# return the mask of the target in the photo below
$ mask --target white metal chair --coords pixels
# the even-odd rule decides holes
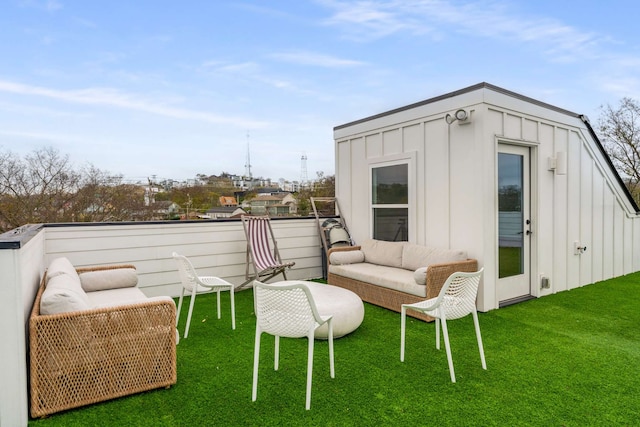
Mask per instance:
[[[217,292],[217,318],[221,319],[221,310],[220,291],[230,291],[230,299],[232,323],[232,329],[235,329],[235,314],[234,291],[234,285],[220,278],[213,276],[199,276],[189,259],[184,256],[177,253],[173,252],[172,256],[177,262],[182,285],[182,289],[178,304],[177,313],[176,328],[178,323],[185,290],[191,293],[191,297],[184,337],[188,337],[189,328],[196,296],[198,293],[209,292]]]
[[[281,273],[286,281],[287,279],[285,270],[291,268],[296,262],[284,263],[281,258],[278,249],[277,243],[271,225],[269,216],[252,216],[244,215],[241,217],[243,224],[244,231],[247,240],[245,282],[238,286],[238,291],[247,287],[255,280],[266,281]],[[253,275],[249,271],[249,266],[250,262],[253,266]],[[270,240],[273,244],[273,250],[271,249]]]
[[[261,333],[265,332],[275,337],[274,371],[279,369],[279,345],[280,337],[297,338],[308,337],[308,354],[306,400],[305,409],[310,410],[314,343],[314,335],[316,329],[326,323],[328,324],[328,337],[331,378],[335,378],[333,343],[333,333],[332,316],[320,316],[310,291],[304,284],[281,285],[277,284],[270,285],[255,281],[254,286],[254,306],[257,319],[256,326],[252,393],[252,401],[256,401]]]
[[[462,318],[472,313],[483,370],[487,370],[476,306],[476,302],[478,287],[483,269],[473,273],[461,272],[453,273],[446,281],[437,297],[416,303],[410,304],[402,304],[401,311],[401,349],[400,360],[404,362],[405,342],[406,310],[414,310],[424,313],[436,318],[436,348],[440,350],[440,324],[442,324],[444,339],[451,379],[452,382],[456,382],[450,347],[447,325],[447,321]]]

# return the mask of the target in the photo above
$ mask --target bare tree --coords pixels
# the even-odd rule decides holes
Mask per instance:
[[[124,183],[121,175],[113,176],[90,165],[86,169],[78,170],[74,169],[67,155],[62,155],[55,149],[50,147],[36,150],[23,159],[11,152],[0,152],[0,233],[31,223],[92,222],[145,220],[152,219],[154,214],[151,207],[145,206],[144,189],[140,186]]]
[[[10,152],[0,153],[0,226],[4,231],[30,223],[53,222],[64,222],[73,220],[73,202],[81,183],[81,175],[73,169],[68,156],[63,156],[56,149],[48,147],[37,150],[23,159]]]
[[[619,172],[625,181],[630,192],[636,200],[640,202],[640,104],[633,99],[624,97],[616,108],[609,105],[602,107],[602,114],[599,119],[598,126],[600,137],[607,152]]]
[[[153,213],[150,207],[145,205],[144,187],[136,185],[123,183],[123,175],[111,175],[90,165],[83,172],[83,186],[79,189],[75,203],[76,221],[95,222],[127,221],[136,220],[148,220],[153,218]]]

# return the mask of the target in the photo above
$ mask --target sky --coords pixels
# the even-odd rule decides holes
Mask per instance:
[[[616,106],[624,96],[640,100],[640,3],[635,0],[585,1],[511,0],[470,1],[460,0],[186,0],[182,1],[150,0],[0,0],[0,151],[24,156],[40,148],[54,147],[78,168],[90,165],[131,182],[168,179],[185,180],[199,175],[245,174],[248,152],[253,177],[293,180],[335,174],[333,127],[484,82],[587,116],[595,125],[604,105]]]

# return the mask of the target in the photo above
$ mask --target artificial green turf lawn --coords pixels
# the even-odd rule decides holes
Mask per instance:
[[[215,317],[215,295],[200,295],[196,303],[189,336],[178,344],[178,383],[171,388],[147,392],[64,412],[29,423],[34,426],[235,426],[249,425],[272,426],[308,425],[329,426],[436,425],[556,426],[637,425],[640,421],[637,414],[640,379],[636,371],[640,365],[640,273],[638,273],[479,314],[488,370],[482,370],[471,317],[448,323],[457,382],[451,384],[444,350],[435,350],[434,325],[412,319],[407,322],[407,342],[405,363],[399,362],[400,314],[366,304],[364,323],[352,334],[335,340],[336,378],[329,377],[328,347],[326,341],[316,341],[311,411],[304,411],[307,355],[305,339],[281,339],[280,371],[273,371],[273,337],[263,334],[257,401],[251,402],[252,363],[255,328],[251,291],[236,293],[237,330],[231,330],[228,294],[222,297],[222,320]],[[183,309],[179,328],[183,333],[187,309]]]

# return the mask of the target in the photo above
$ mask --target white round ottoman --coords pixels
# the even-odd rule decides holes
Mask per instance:
[[[276,283],[290,285],[299,283],[307,286],[311,292],[318,311],[320,315],[332,315],[333,331],[334,338],[338,338],[346,335],[352,332],[359,327],[364,318],[364,306],[362,301],[359,296],[350,290],[335,286],[315,282],[294,280],[278,282]],[[325,324],[316,330],[315,337],[321,339],[328,339],[328,325]]]

